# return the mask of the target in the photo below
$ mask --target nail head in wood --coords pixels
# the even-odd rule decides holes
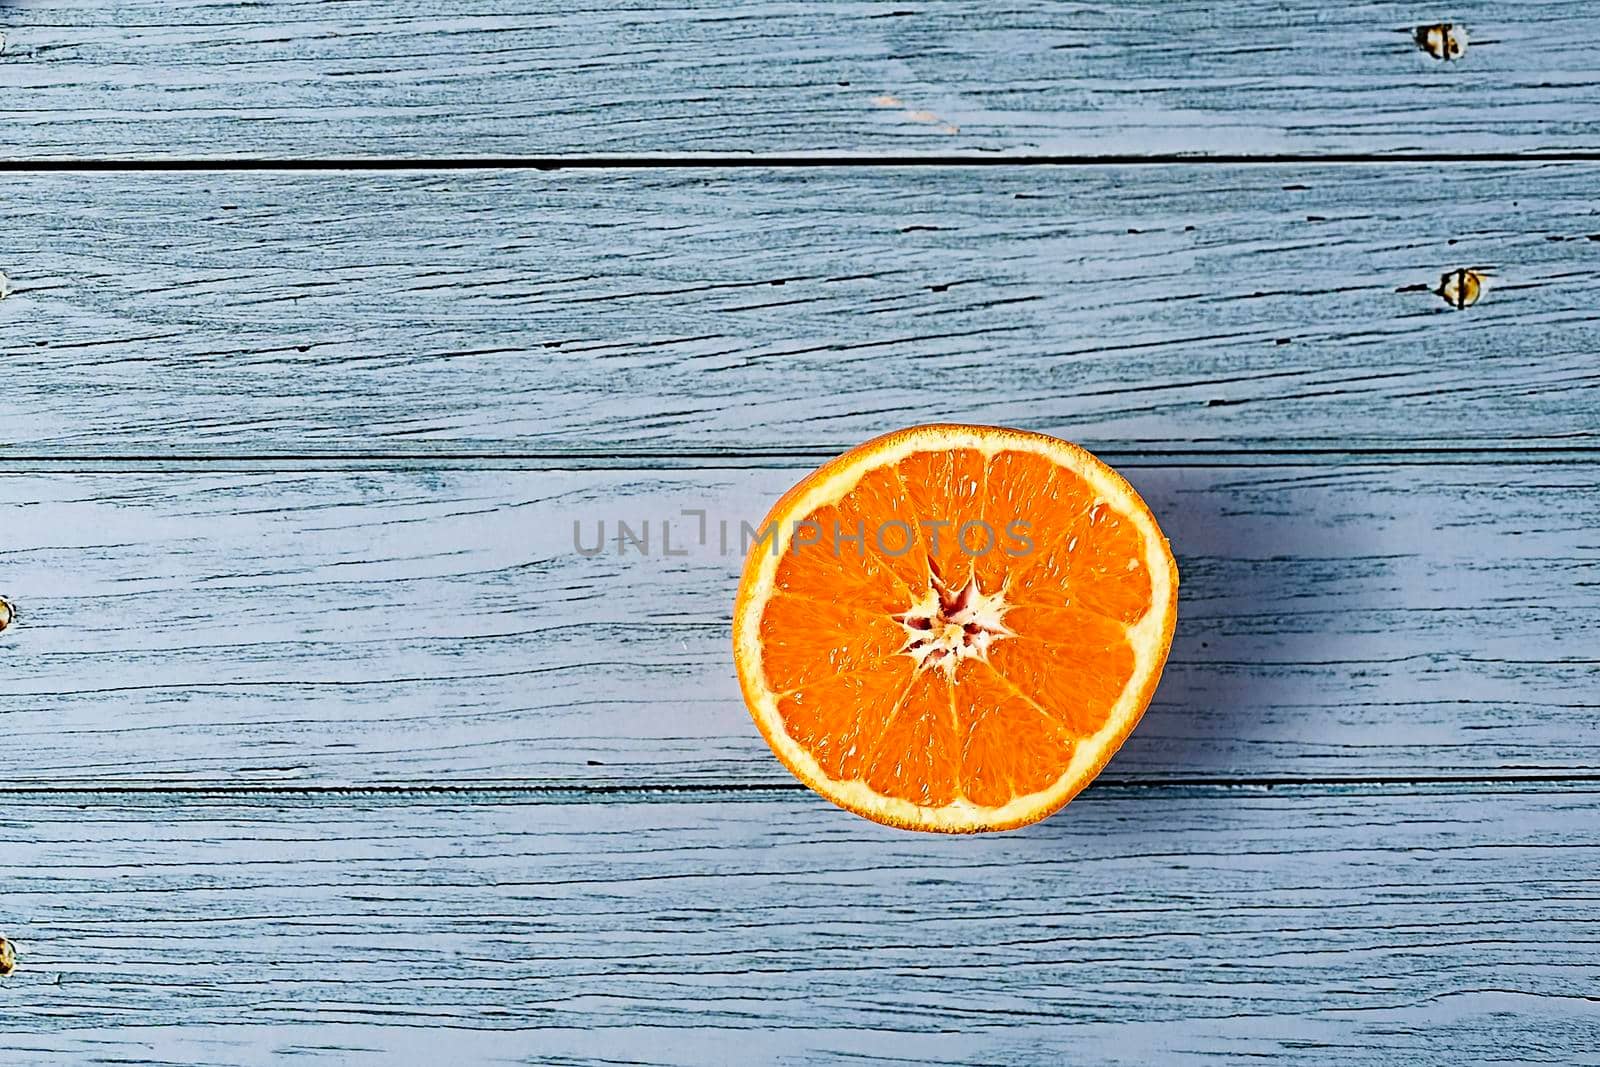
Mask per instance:
[[[1467,32],[1465,27],[1450,23],[1440,23],[1419,27],[1415,32],[1415,39],[1419,47],[1435,59],[1444,60],[1452,60],[1460,58],[1467,48]]]
[[[1460,268],[1445,273],[1441,278],[1440,285],[1434,292],[1445,300],[1450,306],[1459,310],[1473,305],[1479,300],[1487,286],[1487,277],[1481,268]]]

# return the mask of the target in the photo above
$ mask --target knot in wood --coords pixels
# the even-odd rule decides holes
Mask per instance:
[[[1415,39],[1419,47],[1435,59],[1452,60],[1462,57],[1467,47],[1467,33],[1465,27],[1450,23],[1441,23],[1419,27],[1415,32]]]
[[[15,968],[15,953],[14,946],[5,937],[0,937],[0,977],[10,976]]]
[[[17,613],[13,603],[0,595],[0,632],[4,631],[17,619]]]
[[[1440,285],[1434,292],[1445,300],[1450,306],[1459,310],[1471,306],[1479,300],[1486,287],[1486,277],[1479,268],[1461,268],[1444,273],[1441,278]]]

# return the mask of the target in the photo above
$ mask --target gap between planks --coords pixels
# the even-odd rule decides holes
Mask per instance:
[[[950,155],[746,155],[644,156],[374,157],[282,159],[261,158],[173,159],[0,160],[0,173],[295,171],[522,170],[704,169],[819,168],[1083,167],[1136,166],[1193,168],[1197,166],[1388,165],[1439,165],[1499,163],[1600,162],[1600,151],[1567,150],[1514,152],[1302,153],[1252,153],[1205,155],[1181,153],[1121,154],[1003,155],[956,154]]]
[[[530,471],[811,469],[855,446],[843,443],[780,449],[573,452],[516,452],[419,447],[413,450],[298,452],[262,452],[214,450],[190,453],[174,450],[160,455],[100,449],[94,452],[38,451],[8,454],[0,444],[0,475],[85,472],[96,473],[323,472],[440,469],[486,469]],[[1184,449],[1158,444],[1121,443],[1093,448],[1095,454],[1116,467],[1263,467],[1361,464],[1421,466],[1481,463],[1524,466],[1593,464],[1600,459],[1600,445],[1557,444],[1495,448],[1420,444],[1414,447],[1332,448],[1291,444]]]
[[[80,786],[46,786],[0,787],[0,798],[19,803],[80,797],[85,803],[120,803],[143,797],[279,801],[324,798],[446,799],[462,804],[493,803],[651,802],[791,800],[813,796],[801,783],[570,783],[522,784],[493,780],[477,782],[301,785],[204,783],[94,788]],[[1171,795],[1218,796],[1242,791],[1299,795],[1355,794],[1382,795],[1519,792],[1588,792],[1600,784],[1600,773],[1564,772],[1497,775],[1379,776],[1184,777],[1150,780],[1113,777],[1095,781],[1082,796],[1089,800],[1162,793]]]

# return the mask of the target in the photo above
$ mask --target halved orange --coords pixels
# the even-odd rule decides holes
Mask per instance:
[[[983,426],[932,425],[902,430],[862,444],[813,472],[777,501],[748,554],[734,610],[734,652],[742,690],[755,722],[780,760],[805,784],[849,811],[902,828],[957,833],[1009,829],[1036,821],[1061,808],[1097,775],[1137,722],[1155,692],[1176,621],[1177,569],[1165,538],[1147,506],[1119,474],[1075,444],[1032,432]]]

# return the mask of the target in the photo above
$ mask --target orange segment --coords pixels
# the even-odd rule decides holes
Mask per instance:
[[[1009,582],[1009,589],[1018,590],[1031,586],[1037,566],[1068,535],[1072,517],[1093,505],[1092,488],[1071,470],[1038,453],[1009,449],[993,454],[988,465],[987,519],[992,525],[1007,532],[1006,545],[1012,551],[989,555],[978,561],[978,572],[986,588]]]
[[[858,780],[864,776],[877,749],[884,725],[889,721],[911,684],[912,671],[908,660],[903,667],[889,663],[883,671],[835,675],[805,684],[781,696],[778,705],[786,733],[811,754],[822,772],[836,780]]]
[[[1110,620],[1082,610],[1039,609],[1022,605],[1007,615],[1007,624],[1018,634],[1014,639],[997,643],[988,656],[988,664],[999,676],[1029,696],[1074,738],[1089,738],[1102,729],[1135,670],[1135,659],[1125,628]]]
[[[865,472],[857,484],[831,508],[824,507],[805,517],[814,521],[823,533],[813,556],[830,556],[845,562],[857,554],[856,544],[849,539],[859,536],[863,554],[877,566],[892,574],[908,589],[926,582],[926,559],[916,551],[917,517],[906,498],[894,470],[879,469]]]
[[[975,687],[967,706],[967,719],[962,757],[962,791],[971,803],[986,807],[1001,807],[1018,795],[1027,795],[1047,789],[1071,759],[1075,744],[1055,720],[1015,687],[1005,683],[983,664],[963,665],[958,672],[958,684]]]
[[[1068,601],[1075,606],[1131,624],[1137,621],[1151,605],[1151,581],[1139,531],[1127,519],[1102,502],[1091,507],[1074,533],[1075,550],[1069,557],[1067,572]]]
[[[1177,571],[1165,539],[1146,505],[1118,474],[1081,448],[1047,436],[991,427],[927,425],[879,438],[830,461],[783,496],[767,518],[777,540],[750,552],[734,609],[735,662],[750,712],[779,759],[806,784],[850,811],[896,826],[946,832],[1006,829],[1032,822],[1063,806],[1100,771],[1148,706],[1166,659],[1176,617]]]
[[[761,622],[766,676],[776,691],[783,692],[831,675],[868,670],[880,670],[902,658],[895,656],[904,641],[904,631],[884,612],[779,592],[770,599]]]
[[[948,452],[929,451],[910,454],[895,470],[904,486],[905,498],[918,521],[919,543],[938,574],[950,577],[960,571],[963,579],[989,541],[983,520],[983,502],[980,497],[986,478],[986,457],[976,449],[961,449]]]
[[[958,737],[948,688],[936,672],[916,672],[900,705],[877,740],[874,754],[862,780],[880,795],[899,797],[920,805],[945,806],[955,799],[960,766]]]

